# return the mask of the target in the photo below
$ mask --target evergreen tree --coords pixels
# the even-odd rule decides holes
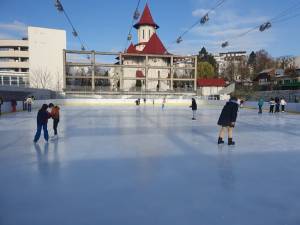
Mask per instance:
[[[204,48],[206,47],[202,47],[202,48],[199,53],[198,56],[198,62],[206,62],[212,65],[214,69],[215,72],[219,71],[218,70],[218,66],[216,61],[213,55],[208,53],[206,49]]]

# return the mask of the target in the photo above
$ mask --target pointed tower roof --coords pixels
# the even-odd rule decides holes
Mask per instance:
[[[137,51],[134,45],[132,44],[134,43],[131,43],[126,52],[127,53],[131,53],[132,54],[137,53]]]
[[[151,37],[149,41],[146,45],[142,52],[142,53],[147,54],[155,54],[162,55],[169,54],[163,44],[155,32]]]
[[[144,25],[146,25],[152,26],[156,29],[160,28],[159,27],[154,21],[149,8],[148,4],[147,2],[142,15],[139,22],[133,26],[137,29],[141,26]]]

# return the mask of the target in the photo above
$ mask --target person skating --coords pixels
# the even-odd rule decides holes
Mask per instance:
[[[192,120],[196,120],[195,116],[196,114],[197,108],[197,104],[195,99],[193,97],[192,100],[192,105],[189,107],[192,108],[193,115]]]
[[[284,98],[281,98],[280,102],[281,108],[281,112],[285,112],[285,107],[287,104],[287,103]]]
[[[58,106],[54,106],[54,105],[55,104],[51,103],[50,102],[49,107],[51,110],[50,114],[52,119],[53,119],[53,125],[54,135],[53,139],[57,139],[58,138],[58,134],[57,129],[60,118],[60,116],[59,112],[60,108]]]
[[[0,95],[0,117],[2,113],[1,109],[3,104],[3,99]]]
[[[230,99],[223,108],[218,121],[218,125],[222,126],[219,133],[218,144],[222,144],[224,143],[223,139],[224,139],[225,132],[227,129],[228,135],[228,145],[235,145],[235,143],[233,140],[233,128],[235,127],[235,123],[237,118],[237,114],[238,112],[239,106],[237,102],[237,98],[235,97],[231,97]]]
[[[270,107],[269,112],[270,113],[274,113],[274,111],[275,103],[274,98],[271,98],[269,102]]]
[[[277,96],[275,99],[275,113],[279,113],[280,111],[280,100]]]
[[[166,102],[166,98],[164,96],[162,103],[162,110],[164,110]]]
[[[27,111],[30,112],[31,112],[32,108],[33,100],[31,97],[28,97],[26,100],[27,107]]]
[[[11,100],[12,112],[16,112],[17,108],[16,110],[17,105],[17,101],[14,99]]]
[[[264,103],[264,102],[263,98],[260,98],[258,102],[259,112],[257,113],[262,114],[262,110]]]
[[[23,100],[23,111],[27,111],[27,101],[26,103],[27,99],[26,96]]]
[[[49,112],[47,110],[48,106],[47,104],[43,104],[41,108],[38,112],[37,117],[37,130],[34,139],[34,144],[35,142],[36,144],[40,137],[42,129],[43,129],[44,135],[44,139],[45,139],[47,143],[49,138],[47,126],[48,120],[51,116]]]

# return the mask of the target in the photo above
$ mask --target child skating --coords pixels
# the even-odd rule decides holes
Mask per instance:
[[[260,98],[258,102],[259,112],[257,113],[262,114],[262,110],[264,103],[264,102],[263,98]]]
[[[281,108],[281,112],[285,112],[285,108],[287,104],[287,103],[284,98],[281,98],[280,102]]]
[[[196,120],[196,119],[195,115],[196,117],[197,105],[196,101],[193,97],[192,100],[192,105],[189,107],[192,108],[193,115],[192,120]]]
[[[166,102],[166,98],[163,98],[162,105],[162,110],[164,110]]]
[[[275,102],[273,98],[271,98],[269,102],[270,107],[269,112],[270,113],[274,113]]]
[[[54,134],[53,139],[57,139],[58,138],[58,134],[57,129],[60,118],[60,116],[59,112],[60,108],[58,106],[54,106],[54,105],[55,104],[51,103],[50,102],[49,107],[51,110],[50,114],[53,120],[53,126]]]
[[[226,130],[227,130],[228,134],[228,145],[235,145],[235,143],[233,140],[233,128],[235,127],[235,123],[237,118],[237,114],[239,106],[237,102],[237,98],[235,97],[231,97],[230,99],[223,108],[217,124],[221,126],[221,128],[219,133],[218,144],[224,144],[224,141],[223,141]]]
[[[37,130],[34,139],[34,144],[35,142],[36,144],[40,137],[42,129],[43,129],[44,134],[44,138],[47,143],[49,138],[47,126],[48,120],[51,116],[49,112],[47,110],[48,106],[47,104],[43,104],[43,105],[39,111],[38,110],[37,119]]]

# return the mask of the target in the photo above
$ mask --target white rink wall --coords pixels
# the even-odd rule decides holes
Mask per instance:
[[[135,99],[53,99],[51,100],[40,100],[34,101],[34,104],[32,106],[33,109],[38,109],[44,104],[48,104],[52,102],[53,104],[63,106],[122,106],[122,105],[126,106],[135,105]],[[173,106],[182,106],[187,107],[191,105],[191,99],[166,99],[166,105]],[[198,105],[205,105],[218,106],[222,107],[227,101],[215,100],[197,100]],[[300,113],[300,103],[289,103],[286,107],[286,111],[294,113]],[[2,106],[2,113],[8,113],[12,111],[11,102],[5,102]],[[257,102],[249,102],[251,101],[243,103],[245,108],[254,109],[258,109]],[[18,100],[17,111],[22,111],[23,107],[23,103]],[[155,99],[155,106],[160,106],[163,100],[161,99]],[[265,102],[263,109],[268,111],[269,106],[268,102]],[[153,105],[152,99],[148,99],[146,102],[146,105]],[[141,99],[141,106],[145,105],[144,104],[143,99]]]

